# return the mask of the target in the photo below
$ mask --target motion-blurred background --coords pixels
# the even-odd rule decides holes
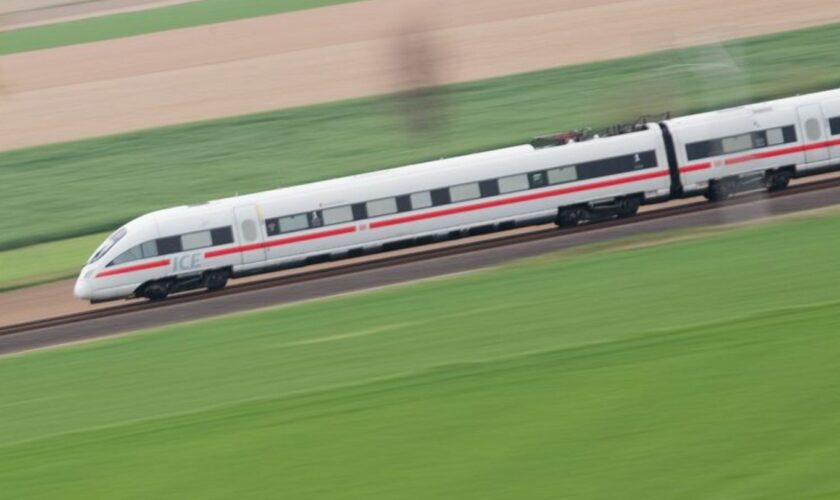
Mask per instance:
[[[0,358],[0,498],[72,497],[503,498],[809,498],[840,496],[834,468],[840,457],[836,360],[838,349],[839,212],[830,210],[746,226],[674,232],[453,279],[203,323],[168,327],[150,334]],[[457,0],[0,0],[0,326],[84,310],[71,294],[72,278],[107,233],[131,218],[151,210],[522,143],[541,133],[604,126],[654,113],[684,114],[840,87],[840,4],[836,1],[724,0]],[[739,210],[767,215],[760,201]],[[740,219],[735,208],[721,214],[721,222]]]

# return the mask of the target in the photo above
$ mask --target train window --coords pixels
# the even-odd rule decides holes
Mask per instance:
[[[376,217],[396,213],[397,211],[397,203],[395,198],[387,198],[383,199],[366,202],[367,213],[369,217]]]
[[[141,246],[141,250],[143,258],[148,258],[157,256],[158,254],[156,242],[154,240],[143,243]]]
[[[171,236],[173,237],[161,238],[156,241],[157,245],[158,255],[164,255],[181,252],[182,250],[181,240],[180,236]]]
[[[722,150],[724,154],[728,154],[745,151],[753,148],[752,134],[743,134],[741,135],[735,136],[722,139]]]
[[[833,135],[840,135],[840,117],[836,117],[829,120],[831,133]]]
[[[396,198],[398,212],[406,212],[412,210],[410,197],[407,195],[401,195]]]
[[[337,224],[352,221],[353,219],[353,214],[350,206],[342,206],[333,208],[322,210],[323,218],[323,224],[328,225]]]
[[[528,174],[530,188],[539,188],[547,186],[547,177],[545,171],[540,171],[538,172],[533,172]]]
[[[797,136],[796,132],[795,127],[791,125],[792,126],[787,126],[782,128],[785,143],[792,143],[797,141]]]
[[[322,226],[323,222],[322,215],[320,211],[313,211],[308,214],[309,226],[312,228],[316,228]]]
[[[449,188],[450,194],[450,201],[453,203],[475,199],[480,197],[479,183],[469,183],[451,187]]]
[[[570,182],[577,180],[577,171],[575,166],[571,166],[567,167],[555,168],[547,171],[548,180],[549,184],[558,184]]]
[[[581,163],[575,167],[576,180],[583,180],[627,173],[643,169],[652,168],[657,167],[657,161],[655,151],[647,151],[638,153],[589,162]]]
[[[428,190],[423,192],[415,193],[410,195],[410,201],[412,209],[416,210],[419,209],[431,207],[433,205],[432,200],[431,194]]]
[[[687,156],[689,161],[697,160],[720,155],[722,153],[720,140],[710,140],[687,144],[686,149]]]
[[[115,258],[108,266],[118,265],[133,261],[142,259],[142,252],[141,247],[142,246],[138,245],[124,252]]]
[[[785,126],[752,133],[693,143],[686,145],[686,152],[689,161],[701,159],[755,149],[759,149],[776,145],[797,142],[797,136],[794,126]]]
[[[298,214],[290,216],[281,217],[276,220],[277,227],[276,230],[279,233],[286,233],[306,229],[309,227],[309,217],[305,214]]]
[[[494,179],[479,182],[480,195],[482,198],[496,196],[499,194],[499,190],[498,181]]]
[[[785,142],[783,133],[782,128],[775,128],[766,131],[766,142],[768,146],[772,146],[782,144]]]
[[[450,203],[450,194],[448,188],[440,188],[442,189],[431,190],[431,200],[433,205],[436,206],[444,205]]]
[[[210,231],[200,231],[182,235],[182,246],[184,251],[197,249],[212,246],[212,240]]]
[[[351,206],[354,220],[363,220],[368,218],[368,213],[366,208],[366,204],[362,203],[356,203]]]
[[[88,261],[88,264],[92,264],[100,259],[119,241],[127,234],[127,229],[124,226],[113,233],[99,248],[91,257]]]
[[[212,245],[215,246],[223,245],[233,243],[233,238],[232,229],[230,226],[212,229],[211,232]]]
[[[500,178],[498,181],[499,191],[502,194],[519,191],[526,190],[529,188],[529,183],[527,174],[520,174]]]

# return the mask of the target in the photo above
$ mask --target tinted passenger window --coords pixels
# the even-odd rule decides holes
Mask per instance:
[[[722,146],[723,153],[727,154],[745,151],[753,148],[752,134],[744,134],[742,135],[736,136],[723,139]]]
[[[410,197],[407,195],[397,196],[396,200],[397,204],[397,208],[399,212],[406,212],[412,210]]]
[[[308,214],[309,224],[310,227],[314,228],[322,226],[324,224],[321,213],[318,211],[313,211]]]
[[[367,219],[368,215],[365,203],[356,203],[351,206],[353,217],[355,221]]]
[[[182,246],[185,251],[213,246],[210,231],[201,231],[199,232],[189,233],[182,236]]]
[[[323,218],[323,224],[326,225],[337,224],[347,222],[353,220],[353,214],[350,206],[344,206],[322,210]]]
[[[785,126],[751,133],[687,144],[686,149],[687,156],[689,161],[729,154],[783,144],[796,142],[797,136],[794,126]]]
[[[539,188],[543,187],[547,185],[547,178],[545,172],[536,172],[528,174],[529,178],[529,183],[531,188]]]
[[[228,244],[233,243],[233,238],[232,229],[229,225],[228,227],[213,229],[211,232],[212,245],[215,246]]]
[[[367,202],[366,206],[368,215],[370,217],[374,217],[396,213],[397,211],[397,203],[395,198],[387,198],[383,199]]]
[[[118,265],[133,261],[142,259],[142,253],[141,246],[137,246],[128,250],[117,257],[108,265]]]
[[[490,197],[498,195],[499,193],[498,181],[494,179],[492,180],[487,180],[479,182],[480,197]]]
[[[836,118],[831,118],[829,122],[830,124],[831,135],[840,135],[840,117],[834,117]]]
[[[279,231],[283,233],[291,232],[306,229],[309,227],[309,220],[306,214],[291,215],[293,216],[282,217],[278,219]]]
[[[434,206],[438,206],[448,204],[450,201],[450,196],[449,191],[446,187],[442,189],[438,189],[431,191],[431,199]]]
[[[576,166],[571,166],[569,167],[556,168],[547,171],[548,180],[550,184],[558,184],[576,181],[577,177]]]
[[[180,236],[171,236],[173,237],[161,238],[157,240],[157,245],[158,255],[163,255],[181,252],[182,248]]]
[[[529,189],[529,183],[527,174],[520,174],[511,176],[503,177],[498,180],[499,192],[503,194],[513,192],[525,190]]]
[[[428,190],[423,192],[415,193],[410,195],[410,200],[411,206],[413,210],[431,207],[433,205],[432,200],[431,194]]]
[[[480,192],[478,183],[470,183],[456,186],[449,188],[450,192],[450,201],[453,203],[475,199],[480,197]]]
[[[156,242],[153,240],[142,244],[141,247],[143,258],[147,258],[154,257],[158,255]]]
[[[783,133],[782,128],[769,129],[766,133],[767,143],[770,146],[782,144],[785,142]]]

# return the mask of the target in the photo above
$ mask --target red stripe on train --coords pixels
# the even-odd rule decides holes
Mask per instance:
[[[679,173],[687,173],[702,170],[708,169],[712,168],[712,164],[707,162],[708,163],[704,163],[686,166],[679,169]]]
[[[824,149],[836,146],[840,146],[840,140],[833,140],[823,142],[787,147],[770,151],[761,151],[757,152],[725,159],[724,164],[728,166],[744,163],[751,161],[771,158],[820,149]],[[712,168],[712,163],[703,163],[701,164],[691,165],[679,168],[680,173],[685,173]]]
[[[809,151],[819,149],[823,149],[835,146],[840,146],[840,140],[835,140],[823,142],[789,147],[767,152],[758,152],[728,159],[725,161],[726,165],[733,165],[750,161],[764,159]]]
[[[454,207],[437,211],[394,218],[370,223],[370,228],[374,229],[446,216],[461,213],[536,200],[551,197],[578,192],[635,182],[668,176],[669,171],[657,171],[624,178],[602,181],[589,184],[551,190],[543,192],[517,196],[505,199],[495,200],[458,207]]]
[[[170,258],[157,261],[114,269],[102,271],[96,275],[97,278],[110,276],[145,270],[168,266],[171,262]]]
[[[210,258],[261,249],[318,239],[356,232],[356,226],[350,226],[341,228],[323,231],[317,233],[303,234],[276,240],[230,248],[205,252],[205,258]]]

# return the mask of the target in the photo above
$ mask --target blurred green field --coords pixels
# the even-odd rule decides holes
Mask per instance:
[[[0,32],[0,55],[97,41],[235,20],[351,2],[356,0],[204,0],[200,1],[134,12],[115,14],[42,26]]]
[[[96,234],[41,244],[0,252],[0,292],[8,291],[23,287],[69,278],[76,276],[86,260],[92,253],[107,237],[109,233],[96,233]]]
[[[0,359],[0,480],[4,498],[409,498],[642,498],[836,498],[840,493],[836,465],[840,459],[840,376],[835,363],[840,354],[837,249],[840,245],[840,214],[721,232],[702,239],[621,251],[616,249],[545,258],[485,272],[324,301],[172,327],[153,332]]]
[[[597,64],[584,65],[446,87],[438,97],[445,101],[448,118],[437,133],[410,132],[403,113],[405,107],[396,96],[377,97],[173,127],[79,142],[0,153],[0,183],[5,189],[0,201],[0,250],[114,229],[128,219],[154,209],[400,165],[406,163],[523,142],[534,135],[576,127],[602,125],[665,109],[680,113],[836,86],[840,76],[840,52],[835,41],[840,39],[840,24],[821,28],[735,42],[726,45],[681,50]],[[709,64],[720,59],[724,52],[739,65],[743,72]]]

